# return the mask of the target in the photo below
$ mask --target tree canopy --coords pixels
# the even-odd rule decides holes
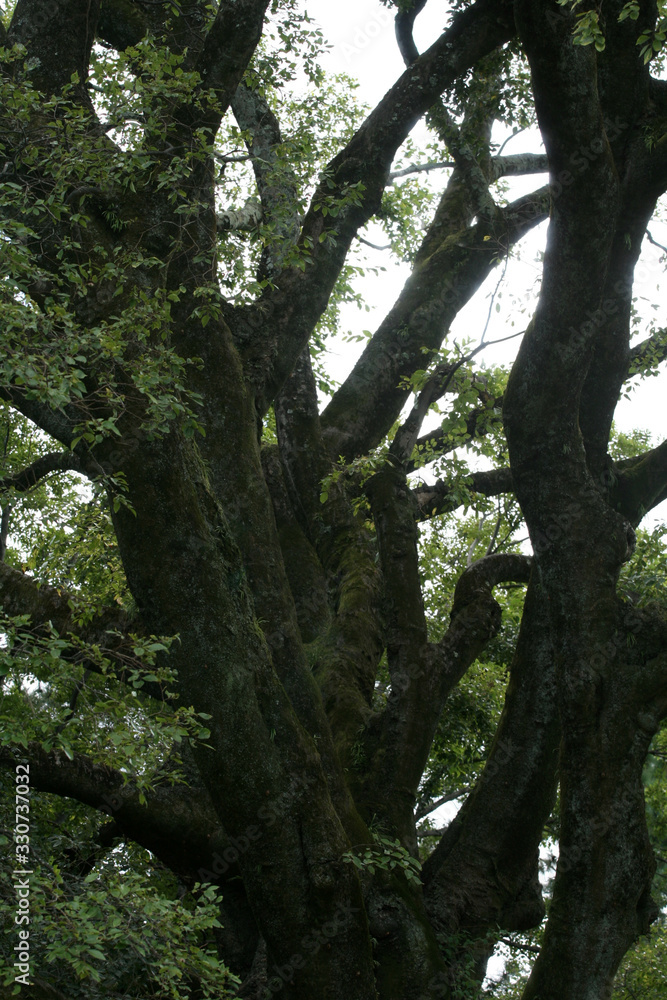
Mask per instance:
[[[667,359],[667,334],[651,325],[641,339],[634,271],[667,184],[667,85],[662,77],[667,7],[648,0],[457,0],[447,5],[445,28],[421,53],[412,31],[428,0],[387,0],[405,70],[374,109],[364,109],[351,80],[323,72],[323,37],[301,0],[16,0],[0,23],[0,510],[1,819],[4,994],[42,998],[366,1000],[657,1000],[665,990],[667,624],[665,527],[643,519],[667,497],[667,442],[613,427],[618,401]],[[455,337],[451,325],[492,274],[499,276],[525,236],[548,220],[539,294],[510,371],[484,362],[489,322]],[[409,276],[348,372],[337,382],[330,361],[344,333],[343,308],[371,296],[377,227]],[[530,153],[506,153],[502,138],[537,125],[543,148]],[[502,977],[484,979],[493,950],[505,956]],[[436,810],[455,801],[460,808],[447,823]]]

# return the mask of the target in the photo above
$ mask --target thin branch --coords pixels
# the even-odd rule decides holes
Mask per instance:
[[[539,955],[541,951],[541,947],[516,942],[509,938],[500,938],[499,940],[506,945],[511,948],[520,950]]]
[[[391,243],[383,246],[377,245],[369,241],[362,237],[357,234],[356,239],[363,244],[373,249],[380,251],[385,251],[391,249]]]
[[[501,411],[504,396],[494,397],[484,391],[478,391],[479,397],[483,405],[470,411],[466,421],[466,437],[454,438],[446,431],[444,423],[439,429],[423,434],[415,443],[417,457],[407,463],[407,471],[412,473],[437,457],[441,457],[459,447],[463,447],[476,437],[483,437],[495,426],[502,423]]]
[[[487,556],[493,554],[494,548],[498,535],[502,519],[502,513],[500,499],[498,502],[498,512],[493,533],[485,554]]]
[[[518,135],[527,130],[527,126],[523,127],[515,131],[509,136],[504,141],[500,147],[497,154],[498,158],[502,153],[502,152],[508,144],[511,141]]]
[[[661,329],[653,332],[651,336],[642,341],[630,350],[628,370],[626,377],[626,381],[638,374],[647,366],[654,368],[667,359],[667,329]]]
[[[79,695],[83,690],[92,671],[88,669],[84,671],[82,678],[76,682],[69,704],[67,718],[56,727],[55,733],[60,734],[66,727],[75,715]]]
[[[389,175],[388,184],[392,184],[396,179],[416,173],[427,172],[438,169],[452,169],[456,167],[456,163],[452,161],[431,161],[424,164],[410,166],[393,172]]]
[[[667,247],[655,240],[649,230],[647,228],[646,233],[649,242],[653,245],[662,250],[667,254]]]
[[[100,660],[107,660],[112,664],[115,678],[124,684],[139,664],[133,652],[134,641],[129,637],[128,632],[142,634],[141,624],[132,620],[120,608],[110,607],[103,610],[84,626],[77,623],[76,616],[76,596],[61,588],[54,588],[0,561],[0,608],[9,617],[28,615],[31,623],[23,630],[38,640],[56,634],[71,644],[61,651],[62,659],[81,666],[97,674],[105,674]],[[162,684],[145,680],[141,692],[157,700],[166,701],[168,692]]]
[[[390,454],[403,464],[407,462],[415,447],[421,426],[430,406],[438,399],[447,392],[457,371],[485,348],[523,335],[524,331],[488,342],[484,341],[491,313],[493,298],[480,344],[457,362],[439,366],[419,394],[411,412],[397,432],[390,448]],[[496,287],[496,293],[504,276],[504,271]]]
[[[493,157],[490,162],[490,174],[492,181],[510,175],[515,176],[548,172],[548,160],[546,154],[537,154],[525,153],[503,157],[499,156]],[[417,173],[428,172],[438,169],[453,169],[458,165],[453,161],[447,160],[445,161],[430,161],[424,164],[415,164],[393,172],[389,176],[388,184],[392,184],[397,179]]]
[[[415,822],[418,822],[425,817],[430,814],[442,805],[460,798],[471,791],[471,786],[464,786],[464,787],[444,795],[426,807],[416,811],[415,816]]]

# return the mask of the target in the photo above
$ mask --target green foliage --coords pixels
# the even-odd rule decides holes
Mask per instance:
[[[45,856],[33,857],[30,927],[30,949],[41,957],[35,973],[74,1000],[97,1000],[117,998],[176,1000],[232,997],[235,980],[216,955],[215,936],[219,924],[219,899],[215,887],[195,885],[192,893],[183,896],[173,875],[155,865],[148,853],[135,846],[116,848],[111,856],[95,862],[99,848],[92,839],[87,845],[91,858],[81,859],[82,842],[63,831],[72,831],[71,822],[79,819],[77,834],[84,835],[83,816],[68,816],[66,807],[58,817],[48,803],[44,804],[55,820],[43,842],[58,854],[74,851],[81,868],[57,866]],[[21,990],[14,982],[10,937],[5,936],[1,945],[6,972],[2,983],[10,995]],[[14,905],[12,880],[6,870],[0,877],[0,901],[10,909]]]
[[[421,886],[421,864],[401,845],[399,840],[392,840],[383,836],[377,836],[373,846],[362,845],[354,850],[346,852],[343,856],[343,860],[354,865],[361,871],[367,870],[372,876],[377,871],[402,873],[408,881],[417,886]]]
[[[667,922],[663,916],[652,928],[649,936],[638,941],[626,955],[615,980],[612,1000],[662,1000],[667,990]]]

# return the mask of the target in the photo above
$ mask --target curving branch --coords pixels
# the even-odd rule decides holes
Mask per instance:
[[[414,23],[418,14],[425,8],[427,0],[413,0],[410,10],[400,10],[395,16],[395,31],[398,47],[404,62],[408,66],[415,62],[419,55],[413,36]]]
[[[438,930],[450,933],[463,929],[478,935],[498,926],[510,930],[523,930],[539,925],[544,915],[539,877],[539,847],[544,826],[553,808],[556,793],[559,731],[553,650],[548,617],[548,601],[536,573],[528,584],[519,636],[500,722],[484,769],[476,785],[423,867],[426,907]],[[466,582],[462,577],[459,601],[472,599],[479,585],[484,591],[486,569],[482,560],[482,571],[472,572]]]
[[[370,480],[366,487],[373,512],[385,588],[387,623],[387,659],[392,688],[384,710],[372,719],[367,730],[367,754],[372,763],[362,794],[367,812],[383,816],[406,844],[415,846],[414,809],[418,786],[424,771],[437,725],[449,693],[500,626],[500,608],[492,596],[493,587],[506,580],[527,582],[532,564],[531,557],[501,554],[484,558],[465,571],[457,584],[449,629],[438,645],[429,642],[421,589],[413,495],[407,485],[404,472],[389,465]]]
[[[625,516],[635,528],[647,512],[667,498],[667,439],[654,449],[637,456],[616,463],[614,467],[614,481],[610,491],[610,501],[613,507]]]
[[[53,473],[71,471],[86,475],[85,467],[78,455],[72,452],[51,452],[40,457],[18,473],[0,478],[0,492],[11,489],[20,492],[26,492],[31,489],[47,476]]]
[[[8,403],[52,437],[68,448],[74,439],[75,420],[71,419],[61,410],[53,410],[45,404],[30,398],[16,386],[0,385],[0,399]]]
[[[15,765],[17,757],[29,761],[30,783],[35,790],[71,798],[113,817],[119,833],[149,849],[180,876],[196,880],[197,868],[210,866],[213,852],[225,850],[226,837],[208,794],[193,770],[188,776],[190,784],[168,784],[168,771],[143,793],[127,775],[107,765],[96,763],[83,754],[75,752],[71,758],[58,750],[45,751],[38,742],[30,742],[27,748],[0,747],[0,767],[10,769]]]
[[[219,942],[226,960],[234,971],[245,975],[249,969],[257,942],[258,932],[237,868],[242,840],[232,846],[187,750],[182,750],[182,763],[187,772],[188,784],[170,784],[169,763],[148,789],[141,789],[126,775],[109,766],[100,764],[77,752],[70,758],[58,750],[45,751],[36,741],[23,748],[0,747],[0,769],[13,770],[18,760],[29,762],[30,784],[34,790],[75,799],[111,817],[113,822],[104,835],[129,839],[149,850],[190,888],[197,882],[224,882]],[[279,815],[283,804],[269,799],[266,816]],[[252,835],[260,841],[266,827],[259,819]]]
[[[484,471],[471,473],[462,490],[460,484],[444,482],[440,480],[431,486],[426,484],[413,490],[417,508],[417,516],[419,520],[427,520],[434,516],[454,510],[468,500],[468,491],[488,496],[493,496],[514,491],[511,469],[507,468]]]

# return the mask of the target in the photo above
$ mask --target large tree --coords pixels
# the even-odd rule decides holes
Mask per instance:
[[[2,397],[6,424],[2,551],[55,481],[73,520],[59,541],[102,539],[79,573],[43,552],[41,576],[21,570],[21,545],[0,566],[7,671],[24,678],[4,685],[21,725],[4,735],[3,767],[27,760],[32,788],[111,815],[97,830],[97,854],[75,860],[88,879],[119,837],[147,849],[189,889],[214,880],[222,896],[216,946],[249,997],[346,1000],[434,1000],[476,993],[495,935],[538,927],[544,916],[538,852],[547,824],[558,818],[559,863],[541,949],[523,994],[524,1000],[609,998],[620,959],[658,916],[641,772],[667,706],[667,621],[663,604],[618,586],[642,517],[667,495],[667,443],[616,459],[611,446],[614,409],[630,377],[658,365],[666,352],[659,333],[631,349],[634,271],[646,228],[667,185],[667,92],[651,71],[664,36],[662,5],[604,0],[599,4],[495,0],[453,3],[445,31],[420,55],[411,29],[426,0],[392,3],[405,72],[358,128],[318,72],[314,42],[295,0],[170,3],[129,0],[19,0],[1,37],[0,172],[2,183]],[[396,155],[422,117],[451,168],[425,232],[409,231],[410,277],[348,376],[321,406],[323,331],[349,290],[351,245],[374,217],[406,233],[397,194],[386,195]],[[458,692],[500,627],[498,589],[526,586],[500,720],[485,742],[485,768],[427,858],[418,846],[425,783]],[[523,235],[550,217],[540,297],[505,388],[447,346],[447,332],[456,315]],[[418,524],[504,496],[501,520],[512,539],[514,496],[527,525],[533,555],[491,536],[479,560],[462,560],[447,626],[430,621],[440,528],[425,528],[421,551]],[[487,438],[510,463],[434,481],[414,470]],[[496,156],[492,125],[535,110],[547,156]],[[499,178],[549,169],[550,186],[504,202]],[[295,74],[294,50],[306,75],[300,98],[280,97],[282,82]],[[253,187],[244,206],[233,205],[242,189],[235,163],[252,167]],[[446,396],[442,428],[424,433],[425,416]],[[57,995],[33,953],[44,996]],[[66,485],[72,475],[91,481],[87,494]],[[338,125],[316,123],[338,101]]]

